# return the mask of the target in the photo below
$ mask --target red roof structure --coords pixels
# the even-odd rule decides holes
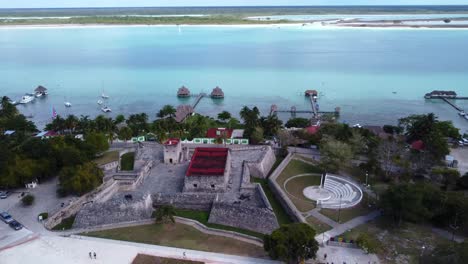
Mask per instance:
[[[172,146],[173,145],[177,145],[180,141],[179,139],[175,138],[170,138],[164,142],[164,145]]]
[[[224,176],[225,167],[228,155],[228,148],[196,148],[191,160],[189,167],[186,173],[186,176]]]
[[[223,137],[230,138],[232,137],[233,129],[217,128],[211,128],[207,130],[206,137],[209,138],[216,138]],[[226,133],[225,135],[222,133]]]
[[[419,151],[424,149],[425,147],[424,142],[422,140],[418,140],[411,143],[411,148],[415,150],[419,150]]]
[[[313,135],[317,133],[318,133],[318,132],[320,128],[321,127],[317,125],[313,125],[313,126],[306,127],[305,130],[306,130],[308,134]]]

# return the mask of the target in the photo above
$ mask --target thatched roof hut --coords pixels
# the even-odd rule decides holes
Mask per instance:
[[[46,88],[40,85],[40,86],[37,87],[34,91],[37,93],[44,93],[48,90]]]
[[[190,95],[190,91],[187,87],[183,86],[182,87],[178,89],[177,96],[180,97],[189,97]]]
[[[224,93],[221,88],[217,86],[217,87],[214,88],[211,94],[211,97],[214,98],[224,98]]]
[[[318,96],[318,92],[315,90],[306,90],[305,92],[305,96],[313,96],[317,97]]]

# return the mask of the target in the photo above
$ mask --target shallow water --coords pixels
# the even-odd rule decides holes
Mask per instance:
[[[229,27],[185,26],[179,31],[176,26],[157,27],[96,27],[78,28],[0,29],[0,94],[5,94],[16,100],[40,84],[48,88],[50,95],[31,104],[18,107],[27,115],[32,114],[40,126],[50,120],[52,106],[61,115],[69,114],[93,116],[102,113],[96,102],[103,90],[111,97],[106,103],[114,110],[111,115],[147,112],[152,117],[165,104],[190,103],[193,99],[181,101],[176,98],[177,89],[184,84],[194,93],[209,92],[219,84],[227,96],[222,102],[204,98],[196,110],[204,114],[214,115],[224,109],[236,114],[243,105],[257,105],[265,115],[274,103],[281,109],[288,109],[293,105],[300,109],[309,110],[310,106],[302,93],[307,89],[318,89],[321,95],[319,104],[322,110],[333,110],[337,105],[342,108],[341,120],[349,123],[372,124],[395,123],[398,118],[415,113],[435,112],[442,119],[449,119],[464,130],[468,130],[468,121],[458,117],[454,109],[442,102],[423,100],[423,94],[433,90],[453,90],[464,96],[468,96],[468,30],[404,29],[368,29],[288,26],[274,27]],[[70,101],[74,106],[68,109],[64,107],[64,100]],[[458,104],[468,109],[468,101],[459,101]]]

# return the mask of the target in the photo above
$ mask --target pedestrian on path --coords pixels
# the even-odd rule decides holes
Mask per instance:
[[[89,258],[92,259],[92,254],[93,253],[89,252]]]
[[[186,257],[186,252],[184,250],[183,255],[184,260]]]
[[[96,256],[97,258],[96,252],[94,252],[94,259],[96,259]]]
[[[325,261],[327,258],[327,254],[325,252],[324,257]]]

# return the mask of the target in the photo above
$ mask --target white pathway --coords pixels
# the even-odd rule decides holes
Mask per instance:
[[[72,264],[87,263],[97,263],[126,264],[131,263],[138,253],[171,258],[176,258],[183,259],[185,254],[187,259],[201,261],[207,263],[233,263],[245,264],[249,263],[270,264],[279,264],[280,262],[268,260],[215,253],[198,251],[136,243],[103,239],[77,236],[68,237],[50,236],[44,235],[30,242],[6,250],[0,251],[0,263],[16,264],[14,263],[57,264],[68,263]],[[89,252],[96,252],[97,256],[96,260],[89,260]]]

